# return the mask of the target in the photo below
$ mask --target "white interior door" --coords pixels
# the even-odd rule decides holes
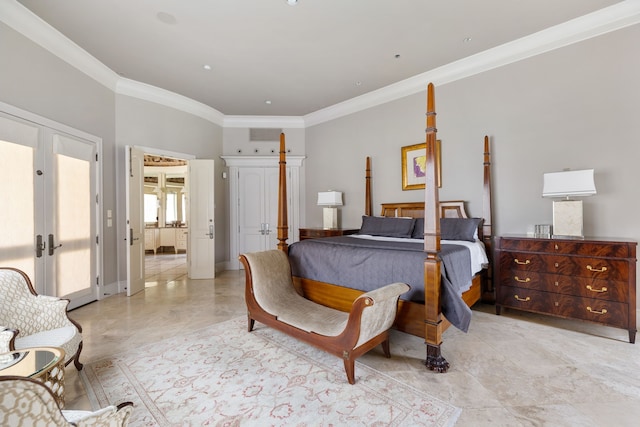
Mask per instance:
[[[127,234],[126,238],[127,242],[127,295],[131,296],[145,289],[144,228],[143,195],[144,159],[144,152],[133,147],[125,147],[125,163],[128,167],[128,171],[125,182],[126,188],[126,196]]]
[[[279,187],[279,169],[272,167],[250,167],[239,169],[239,206],[238,210],[239,222],[239,247],[240,253],[254,252],[277,248],[278,191]],[[291,189],[290,182],[290,171],[287,171],[287,188]],[[288,193],[288,210],[292,212],[291,198]],[[293,237],[290,221],[289,236]]]
[[[98,295],[98,268],[97,213],[99,209],[97,195],[97,142],[84,137],[81,132],[74,133],[73,129],[63,133],[48,126],[0,113],[0,198],[8,202],[0,212],[0,264],[21,269],[28,275],[38,293],[70,299],[70,309],[96,300]]]
[[[188,160],[189,167],[188,180],[188,204],[189,228],[187,256],[188,260],[188,277],[192,279],[209,279],[215,277],[215,250],[214,191],[214,161],[205,159]]]
[[[238,205],[239,231],[239,254],[263,251],[266,247],[266,239],[267,227],[265,203],[265,168],[261,167],[247,167],[239,169],[238,184],[238,192],[239,196]]]

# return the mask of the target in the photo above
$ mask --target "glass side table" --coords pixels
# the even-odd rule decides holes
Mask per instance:
[[[64,374],[65,368],[64,363],[65,353],[62,348],[54,347],[40,347],[36,348],[27,348],[15,351],[0,354],[0,376],[6,376],[11,375],[32,378],[42,382],[52,390],[60,408],[64,408]]]

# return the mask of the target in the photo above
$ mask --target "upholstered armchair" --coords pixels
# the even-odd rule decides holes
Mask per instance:
[[[11,268],[0,268],[0,353],[31,347],[62,347],[65,352],[65,366],[73,360],[76,368],[81,371],[83,365],[78,361],[82,346],[81,326],[68,317],[66,310],[69,300],[49,296],[38,295],[27,275],[22,271]]]
[[[111,427],[127,426],[133,409],[130,402],[125,403],[118,406],[109,406],[96,411],[61,410],[58,405],[51,390],[41,382],[28,378],[10,376],[0,377],[0,425],[13,427],[52,426],[60,427],[67,426],[86,427],[90,426]]]
[[[248,312],[248,330],[252,331],[256,320],[343,359],[347,379],[350,384],[355,384],[355,359],[377,346],[381,344],[386,357],[390,357],[389,340],[389,330],[393,324],[397,313],[399,296],[411,289],[406,283],[393,283],[363,294],[356,298],[349,312],[343,312],[316,303],[300,295],[295,288],[292,278],[290,265],[287,254],[279,250],[240,254],[240,261],[244,264],[246,279],[245,296]]]

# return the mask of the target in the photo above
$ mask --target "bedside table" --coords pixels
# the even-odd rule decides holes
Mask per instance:
[[[494,273],[496,293],[496,314],[500,314],[502,307],[512,308],[566,318],[585,320],[628,330],[630,343],[634,343],[636,334],[636,250],[637,242],[621,239],[586,238],[582,239],[544,238],[524,236],[505,236],[496,238],[495,250],[496,260]]]
[[[326,237],[341,236],[353,234],[357,233],[360,229],[334,229],[312,228],[299,228],[299,236],[301,241],[306,239],[321,238]]]

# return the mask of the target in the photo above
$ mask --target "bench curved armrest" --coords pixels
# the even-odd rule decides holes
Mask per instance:
[[[351,322],[351,316],[356,316],[360,313],[359,317],[360,331],[359,338],[355,346],[355,348],[375,337],[386,330],[390,329],[395,319],[397,312],[397,307],[399,296],[410,290],[409,284],[401,283],[393,283],[380,288],[366,293],[359,296],[354,302],[349,321]]]

